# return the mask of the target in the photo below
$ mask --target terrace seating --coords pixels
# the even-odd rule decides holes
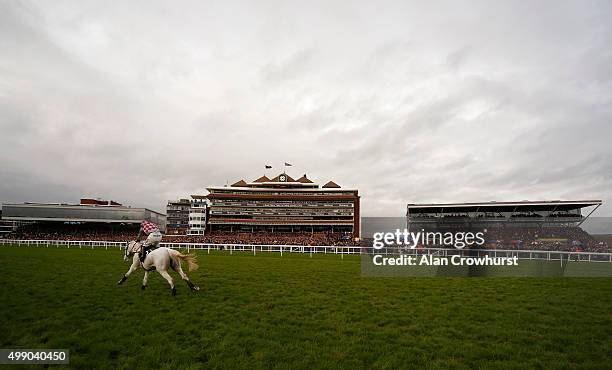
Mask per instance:
[[[285,233],[277,232],[273,233],[223,232],[212,232],[214,233],[199,236],[181,235],[165,235],[163,241],[168,242],[193,243],[238,244],[311,245],[336,245],[340,246],[359,245],[350,238],[340,233],[317,232],[313,233]],[[7,238],[12,239],[39,240],[58,240],[81,241],[87,240],[106,241],[125,241],[134,239],[138,232],[138,226],[123,228],[110,228],[102,226],[88,225],[37,225],[33,224],[22,227],[8,235]]]
[[[320,232],[310,233],[306,232],[302,233],[288,233],[276,232],[272,233],[256,232],[252,233],[244,232],[213,232],[204,236],[181,236],[169,237],[164,240],[174,242],[193,242],[223,244],[247,244],[270,245],[339,245],[337,246],[359,245],[357,243],[339,233],[330,233]]]

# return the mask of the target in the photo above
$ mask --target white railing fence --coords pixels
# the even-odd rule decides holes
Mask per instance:
[[[369,247],[363,249],[363,253],[371,254],[392,255],[413,255],[417,256],[426,255],[430,255],[447,257],[457,255],[468,257],[484,257],[487,255],[491,257],[500,257],[511,258],[516,256],[520,260],[574,261],[583,262],[607,262],[612,263],[612,253],[588,252],[555,251],[545,250],[514,250],[492,249],[454,249],[436,248],[414,249],[404,249],[400,251],[397,249],[384,248],[379,250]]]
[[[436,248],[414,249],[403,249],[391,248],[375,249],[371,247],[351,246],[314,246],[292,245],[267,245],[233,244],[187,243],[161,242],[160,246],[176,249],[196,250],[217,251],[226,251],[230,254],[237,252],[248,252],[254,255],[258,253],[279,253],[282,257],[283,253],[316,254],[334,254],[339,255],[343,258],[345,254],[356,255],[362,254],[403,255],[423,255],[448,256],[457,255],[477,257],[483,257],[487,254],[491,257],[517,257],[522,260],[543,260],[556,261],[563,260],[597,262],[607,262],[612,263],[612,253],[529,250],[503,250],[497,249],[489,250],[463,249],[465,250]],[[22,240],[0,239],[0,245],[32,246],[39,247],[48,247],[86,248],[123,249],[127,247],[127,242],[98,241],[34,240]]]
[[[159,246],[175,249],[197,250],[215,251],[228,251],[231,255],[234,252],[250,252],[255,255],[258,253],[280,253],[281,257],[285,253],[320,254],[339,254],[342,258],[346,254],[361,254],[361,247],[357,246],[313,246],[291,245],[262,245],[238,244],[187,243],[161,242]],[[39,247],[47,247],[87,248],[91,249],[98,248],[102,248],[106,249],[113,248],[123,249],[127,247],[127,242],[97,241],[35,240],[22,240],[0,239],[0,245],[32,246]]]

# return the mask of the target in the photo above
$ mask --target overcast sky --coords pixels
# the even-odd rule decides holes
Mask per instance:
[[[47,201],[77,202],[82,195],[114,200],[164,211],[166,200],[204,192],[205,186],[279,174],[285,161],[295,165],[287,170],[292,177],[306,174],[321,185],[331,179],[343,186],[359,188],[364,216],[402,216],[407,202],[447,202],[591,198],[605,200],[597,216],[612,215],[612,3],[608,1],[462,1],[437,2],[225,1],[99,1],[0,1],[0,202]],[[275,167],[264,173],[266,163]]]

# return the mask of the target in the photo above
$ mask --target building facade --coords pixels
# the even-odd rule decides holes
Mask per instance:
[[[181,199],[173,201],[168,201],[166,208],[166,234],[171,235],[186,235],[189,229],[189,216],[191,203],[189,199]]]
[[[602,244],[579,226],[602,205],[602,200],[546,200],[536,201],[459,203],[429,204],[407,204],[407,229],[413,232],[425,231],[428,235],[432,232],[461,234],[465,237],[466,233],[481,234],[482,241],[480,245],[487,249],[522,249],[556,251],[597,251]],[[440,238],[434,246],[444,247],[446,243]],[[432,242],[436,243],[436,238],[432,237]],[[462,243],[467,241],[467,237]]]
[[[206,230],[207,222],[207,213],[208,205],[206,197],[204,196],[193,195],[190,202],[190,206],[188,218],[189,227],[188,231],[188,235],[204,235]]]
[[[474,227],[494,227],[498,226],[511,227],[558,227],[579,226],[602,204],[601,200],[556,200],[552,201],[485,202],[473,203],[421,204],[407,204],[407,227],[416,230],[422,228],[427,229],[447,227],[463,228]],[[590,209],[586,216],[582,214],[582,209]]]
[[[17,221],[14,221],[2,219],[2,210],[0,210],[0,239],[17,229],[17,228],[21,223]]]
[[[332,181],[320,186],[309,179],[305,175],[295,180],[284,172],[271,179],[263,176],[251,182],[241,180],[229,186],[214,186],[206,188],[209,193],[206,197],[210,203],[207,231],[254,232],[324,232],[341,233],[354,238],[360,238],[360,198],[357,189],[343,188]]]
[[[88,204],[34,203],[25,203],[21,204],[3,204],[2,207],[3,212],[2,217],[4,221],[14,221],[22,223],[48,223],[52,222],[57,223],[90,223],[113,224],[134,224],[138,225],[143,220],[147,220],[159,225],[163,232],[166,227],[166,215],[146,208],[134,208],[125,206]]]

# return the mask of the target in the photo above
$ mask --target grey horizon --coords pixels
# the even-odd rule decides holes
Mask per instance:
[[[603,1],[521,1],[425,2],[397,1],[369,2],[186,2],[154,1],[144,3],[0,1],[0,203],[31,201],[76,203],[80,197],[98,197],[163,211],[167,200],[204,192],[205,186],[278,175],[289,161],[288,174],[298,177],[305,173],[320,185],[330,180],[360,190],[363,216],[403,216],[407,203],[573,199],[602,199],[604,203],[594,216],[612,216],[612,27],[612,3]]]

